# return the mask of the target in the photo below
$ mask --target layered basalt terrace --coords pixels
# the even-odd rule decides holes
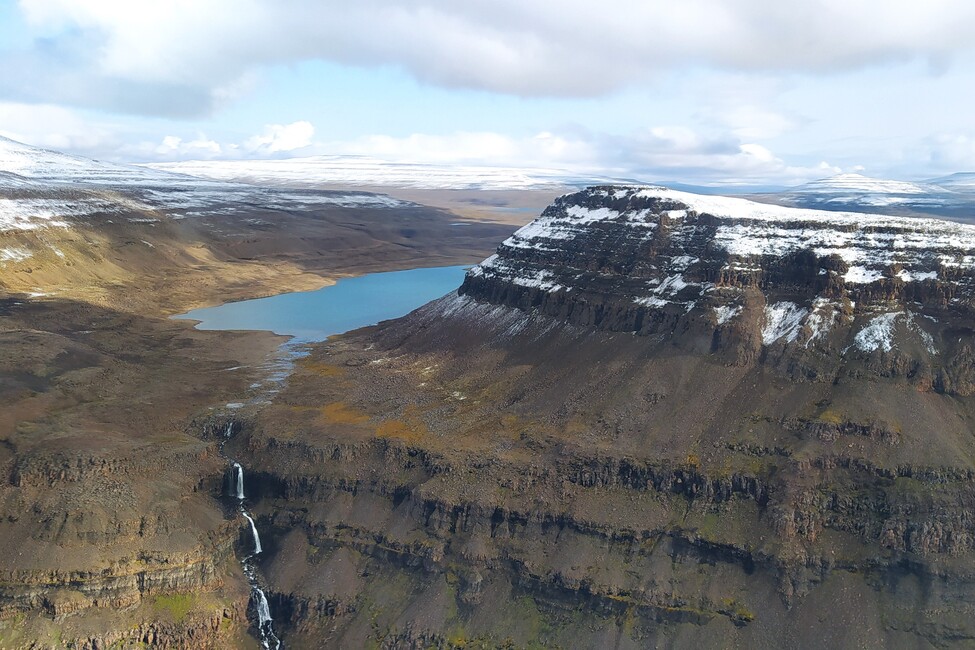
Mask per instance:
[[[566,647],[936,647],[975,641],[975,454],[970,281],[975,229],[940,222],[794,210],[648,188],[599,187],[562,198],[470,272],[461,289],[401,319],[331,340],[303,361],[274,403],[249,418],[231,448],[257,482],[253,509],[266,547],[260,571],[288,646],[479,647],[548,645]]]

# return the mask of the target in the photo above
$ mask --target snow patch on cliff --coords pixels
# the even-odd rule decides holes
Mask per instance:
[[[728,322],[742,311],[742,306],[721,306],[713,308],[715,313],[718,325],[722,325]]]
[[[867,284],[882,279],[883,275],[880,271],[873,269],[869,269],[862,266],[851,266],[843,277],[846,282],[854,284]]]
[[[913,272],[907,270],[903,270],[898,273],[897,277],[906,282],[930,280],[936,279],[938,275],[936,271],[924,272],[917,271]]]
[[[810,312],[792,302],[784,301],[768,305],[764,308],[762,334],[763,344],[769,345],[781,339],[792,342],[796,339],[801,330],[803,320]]]
[[[853,345],[858,349],[868,353],[879,349],[885,352],[890,352],[893,348],[894,325],[897,318],[905,315],[905,312],[891,312],[874,317],[855,337]]]

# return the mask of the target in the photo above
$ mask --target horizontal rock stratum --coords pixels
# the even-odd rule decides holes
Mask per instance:
[[[233,450],[261,481],[255,512],[270,550],[264,560],[271,604],[289,647],[311,647],[322,638],[350,647],[529,647],[941,647],[975,642],[975,414],[971,282],[975,257],[975,228],[941,221],[798,210],[648,187],[597,187],[562,197],[469,272],[461,288],[403,318],[332,339],[301,362],[285,389],[245,427]]]

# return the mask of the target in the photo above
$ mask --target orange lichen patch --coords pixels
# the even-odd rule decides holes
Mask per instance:
[[[369,420],[369,416],[341,401],[328,404],[320,409],[320,419],[329,424],[350,424],[355,425],[364,423]]]
[[[339,366],[308,359],[304,359],[298,363],[300,370],[323,377],[337,377],[345,374],[345,369]]]
[[[419,411],[413,406],[409,406],[405,411],[401,419],[389,419],[379,423],[376,429],[376,435],[379,437],[400,439],[409,442],[416,442],[428,435],[429,431],[426,425],[419,416]]]

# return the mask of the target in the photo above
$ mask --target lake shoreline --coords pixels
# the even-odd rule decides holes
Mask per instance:
[[[333,283],[314,290],[287,292],[266,297],[228,302],[215,306],[196,309],[169,317],[173,320],[190,321],[195,329],[203,331],[264,331],[289,338],[288,343],[313,343],[323,341],[331,336],[399,317],[459,287],[470,264],[446,266],[418,267],[411,269],[371,273],[339,279]]]

